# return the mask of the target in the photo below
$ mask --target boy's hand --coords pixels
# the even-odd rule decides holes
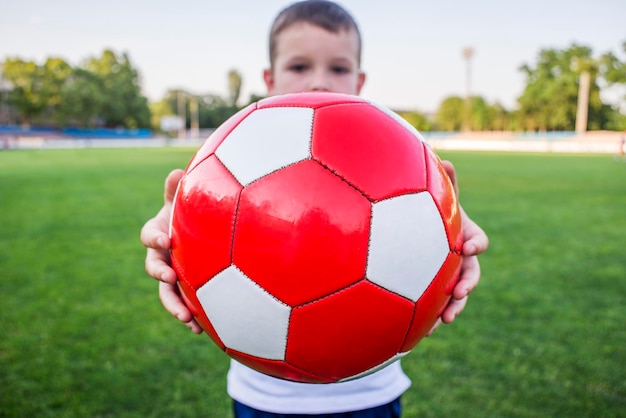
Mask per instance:
[[[183,174],[183,170],[178,169],[171,172],[166,178],[164,190],[164,205],[154,218],[147,221],[141,231],[141,242],[147,249],[145,268],[148,274],[159,281],[159,293],[161,301],[166,310],[185,324],[195,333],[201,333],[202,329],[196,322],[181,298],[176,282],[177,278],[175,271],[171,268],[169,252],[171,243],[168,232],[174,195],[178,184]]]
[[[477,256],[487,250],[489,243],[486,233],[473,221],[469,217],[465,212],[462,207],[459,206],[461,212],[462,226],[464,241],[462,252],[463,256],[459,280],[452,292],[452,298],[443,312],[439,322],[430,330],[429,336],[442,323],[451,323],[461,312],[464,308],[467,302],[467,297],[477,285],[480,279],[481,272]],[[458,185],[456,179],[456,174],[453,165],[448,161],[442,161],[444,168],[451,180],[457,196],[459,195]]]

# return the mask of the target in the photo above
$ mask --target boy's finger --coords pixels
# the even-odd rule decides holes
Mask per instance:
[[[452,298],[444,311],[441,316],[442,322],[448,324],[454,321],[454,320],[461,312],[464,308],[467,302],[467,297],[466,297],[459,300]]]
[[[186,323],[192,320],[193,316],[182,300],[178,292],[178,290],[175,284],[160,282],[159,285],[159,295],[163,305],[167,311],[182,322]]]
[[[141,242],[145,247],[149,248],[165,250],[169,249],[170,245],[170,240],[167,231],[163,231],[162,220],[155,217],[149,220],[142,228],[140,234],[140,238]]]
[[[197,334],[202,333],[202,329],[194,319],[191,312],[184,303],[175,284],[171,284],[162,282],[159,285],[159,295],[162,303],[166,310],[183,323],[193,332]]]
[[[172,284],[176,283],[177,277],[175,271],[169,266],[169,258],[165,252],[149,248],[147,251],[145,262],[145,270],[150,276],[162,282]]]
[[[184,173],[183,169],[176,169],[171,171],[166,178],[164,188],[164,203],[167,205],[172,204],[178,185]]]
[[[203,330],[200,326],[195,320],[191,320],[185,324],[190,330],[196,334],[200,334],[204,331]]]
[[[481,272],[480,269],[480,265],[476,256],[472,256],[470,257],[463,257],[462,265],[461,276],[453,291],[452,295],[453,299],[460,300],[468,296],[472,292],[479,282]]]
[[[473,256],[478,255],[486,251],[489,245],[489,241],[485,232],[473,221],[469,218],[465,212],[461,208],[462,220],[462,228],[464,237],[463,252],[463,256]]]

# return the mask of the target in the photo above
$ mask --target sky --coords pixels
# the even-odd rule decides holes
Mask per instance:
[[[512,110],[525,85],[525,77],[518,69],[526,63],[534,67],[541,49],[567,49],[574,43],[591,47],[595,57],[609,51],[626,61],[621,46],[626,39],[626,3],[622,0],[528,0],[524,2],[499,0],[384,0],[340,0],[341,4],[355,17],[363,36],[362,69],[368,74],[362,96],[393,109],[433,112],[445,97],[464,96],[468,86],[471,94],[481,96],[491,103],[497,102]],[[269,63],[267,55],[267,38],[270,25],[277,13],[291,2],[282,0],[113,0],[94,2],[79,0],[0,0],[0,60],[17,57],[42,63],[49,57],[61,57],[72,65],[79,65],[88,58],[99,57],[105,49],[127,54],[140,75],[143,92],[151,101],[160,100],[168,89],[182,88],[196,94],[228,95],[227,72],[234,68],[243,76],[242,99],[247,100],[251,93],[266,94],[261,75]],[[469,84],[463,50],[466,46],[474,49],[469,65]]]

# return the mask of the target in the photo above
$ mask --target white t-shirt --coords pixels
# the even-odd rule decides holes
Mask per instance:
[[[269,376],[253,370],[232,359],[231,364],[227,377],[227,390],[230,397],[241,403],[253,408],[272,413],[295,414],[312,414],[335,413],[354,411],[376,407],[393,401],[408,389],[411,383],[408,377],[403,372],[399,360],[376,372],[354,380],[344,382],[328,384],[310,384],[287,381]]]

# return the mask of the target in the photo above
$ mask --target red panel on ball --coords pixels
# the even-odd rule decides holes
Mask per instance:
[[[345,179],[364,193],[369,198],[376,201],[398,195],[425,190],[427,186],[422,142],[405,127],[376,107],[364,103],[324,107],[316,111],[313,132],[312,153],[313,157]]]
[[[324,106],[349,103],[366,103],[365,100],[357,96],[343,94],[322,92],[306,92],[308,93],[291,94],[269,97],[258,102],[258,108],[283,107],[306,107],[316,109]]]
[[[408,329],[413,314],[414,304],[408,300],[366,281],[362,281],[356,285],[328,297],[294,309],[290,323],[286,359],[290,363],[316,374],[321,374],[332,379],[347,378],[376,366],[397,354]]]
[[[332,383],[333,380],[323,378],[297,368],[283,361],[269,360],[245,354],[235,350],[227,349],[226,352],[229,356],[241,363],[262,373],[265,373],[280,378],[303,383]]]
[[[235,233],[233,259],[236,265],[246,274],[270,293],[288,305],[296,306],[326,295],[355,282],[364,277],[366,263],[371,205],[361,194],[314,161],[306,160],[271,174],[250,185],[242,192]]]
[[[183,269],[177,269],[177,274],[183,277],[196,290],[213,276],[230,265],[233,230],[237,203],[242,187],[213,155],[199,165],[182,179],[176,198],[175,215],[172,222],[172,256]]]
[[[462,259],[460,255],[451,252],[446,259],[442,267],[433,281],[418,301],[410,330],[404,343],[401,349],[402,352],[409,351],[427,334],[437,321],[448,302],[453,289],[458,280]]]
[[[454,251],[461,252],[463,239],[459,209],[455,193],[451,182],[441,163],[439,158],[428,146],[424,145],[425,151],[427,156],[428,184],[428,188],[441,214],[446,231],[450,247]]]

